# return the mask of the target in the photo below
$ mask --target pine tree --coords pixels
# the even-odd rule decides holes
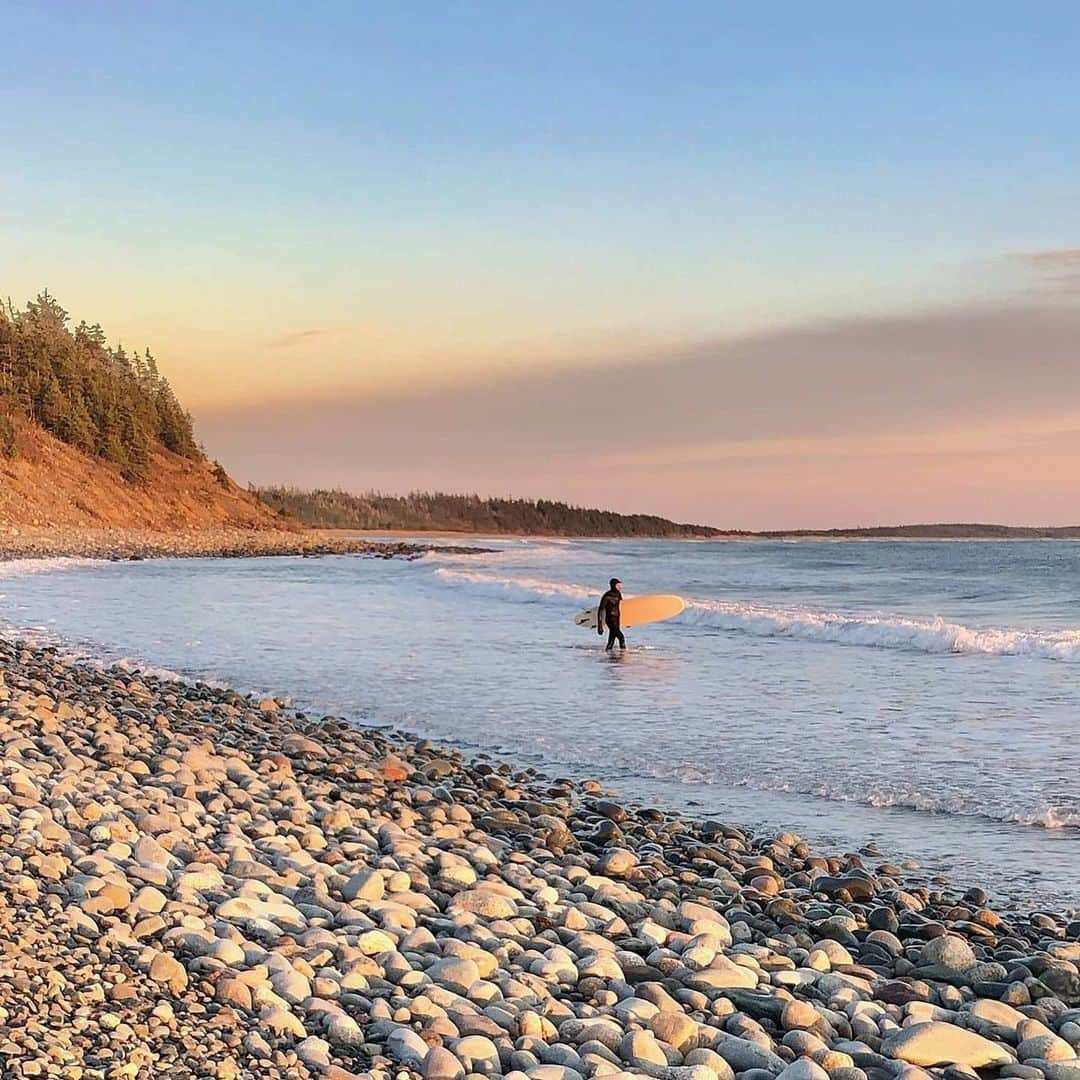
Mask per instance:
[[[17,433],[13,422],[6,412],[0,412],[0,457],[10,459],[16,456],[18,448]]]
[[[201,455],[195,441],[191,417],[182,409],[149,350],[131,357],[121,344],[111,349],[100,325],[81,321],[72,331],[68,314],[46,289],[20,311],[9,301],[0,305],[0,353],[3,357],[3,407],[7,417],[22,415],[84,452],[98,455],[127,469],[133,477],[142,473],[155,443],[197,460]],[[8,454],[18,442],[5,434],[2,444]]]
[[[121,465],[121,476],[130,483],[144,483],[149,479],[150,463],[149,449],[145,433],[139,429],[133,410],[124,407],[121,414],[121,437],[125,452],[125,459]]]

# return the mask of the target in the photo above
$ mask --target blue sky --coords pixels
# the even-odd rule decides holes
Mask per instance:
[[[307,295],[303,266],[320,266],[335,289],[351,258],[413,268],[418,289],[433,285],[416,270],[416,256],[427,255],[432,276],[456,271],[472,282],[549,275],[568,263],[587,279],[602,320],[611,304],[595,279],[608,276],[611,291],[655,299],[660,323],[706,318],[712,288],[737,269],[750,285],[783,275],[800,276],[826,307],[844,307],[851,282],[917,295],[940,288],[939,273],[1008,251],[1053,246],[1080,224],[1080,104],[1075,75],[1080,10],[1074,5],[656,4],[322,5],[305,14],[295,5],[9,5],[3,20],[15,48],[0,75],[14,169],[5,170],[8,211],[27,203],[37,229],[50,220],[87,245],[107,239],[136,257],[152,236],[177,249],[179,273],[214,250],[300,264],[290,283]]]
[[[6,163],[0,172],[1,288],[20,301],[46,284],[68,307],[134,344],[151,343],[196,413],[234,405],[472,381],[516,372],[635,362],[676,346],[841,319],[1014,301],[1040,286],[1011,254],[1074,248],[1080,236],[1079,6],[1064,3],[462,4],[145,4],[0,4],[9,48],[0,75]]]

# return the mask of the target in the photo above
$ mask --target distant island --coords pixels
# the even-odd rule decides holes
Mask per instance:
[[[789,530],[734,534],[757,538],[776,539],[920,539],[924,540],[1001,539],[1080,539],[1080,526],[1044,527],[1030,527],[975,523],[939,523],[822,530]]]
[[[677,522],[651,514],[623,514],[611,511],[580,507],[557,501],[520,498],[484,498],[476,495],[418,492],[400,496],[371,492],[356,494],[337,489],[302,489],[284,486],[252,487],[250,491],[280,515],[315,528],[367,531],[453,532],[497,535],[547,535],[584,538],[617,537],[695,539],[1080,539],[1080,527],[1018,527],[990,524],[921,524],[842,529],[753,531]]]

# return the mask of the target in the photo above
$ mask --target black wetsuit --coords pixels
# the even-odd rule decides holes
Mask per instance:
[[[608,641],[605,649],[611,650],[617,640],[621,648],[625,648],[625,639],[620,627],[620,615],[621,593],[614,588],[608,590],[601,599],[598,610],[598,614],[600,621],[599,627],[601,631],[605,625],[608,629]]]

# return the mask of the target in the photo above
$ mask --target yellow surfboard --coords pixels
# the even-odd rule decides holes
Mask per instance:
[[[620,607],[620,624],[623,629],[664,620],[680,614],[685,608],[685,601],[677,595],[663,594],[651,594],[623,598]],[[579,613],[574,620],[577,625],[597,630],[598,604]]]

